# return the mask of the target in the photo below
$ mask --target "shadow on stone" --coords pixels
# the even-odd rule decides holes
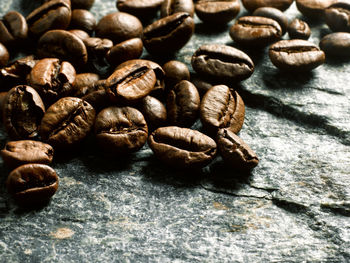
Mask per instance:
[[[214,23],[210,24],[201,22],[195,25],[195,34],[201,36],[212,36],[219,35],[225,32],[228,32],[229,30],[229,25],[225,24],[223,25],[219,25]]]

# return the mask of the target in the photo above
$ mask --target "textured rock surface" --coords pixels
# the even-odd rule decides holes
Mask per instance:
[[[248,51],[258,68],[251,78],[241,83],[237,88],[247,105],[246,120],[240,135],[260,157],[260,164],[250,175],[240,174],[224,166],[220,158],[198,174],[188,173],[177,173],[158,163],[147,145],[138,153],[127,159],[100,156],[88,143],[79,152],[64,160],[56,160],[54,167],[61,178],[59,190],[47,207],[36,211],[23,211],[17,208],[5,191],[4,183],[8,172],[0,160],[0,262],[249,262],[350,262],[350,141],[350,63],[328,60],[325,65],[308,74],[294,74],[282,73],[275,68],[268,59],[266,50]],[[234,45],[228,34],[228,27],[208,29],[196,18],[196,32],[191,41],[177,55],[178,59],[190,65],[191,54],[202,44],[215,42]],[[5,0],[0,2],[0,15],[12,9],[21,10],[26,14],[37,5],[36,1]],[[91,11],[99,18],[115,9],[115,1],[97,0]],[[320,37],[329,32],[326,26],[309,22],[313,30],[311,42],[318,43]],[[298,15],[294,4],[287,12],[289,20]],[[1,148],[8,138],[2,128],[0,134]]]

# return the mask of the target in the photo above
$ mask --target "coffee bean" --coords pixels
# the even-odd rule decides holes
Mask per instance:
[[[286,15],[280,10],[276,8],[270,7],[260,7],[255,10],[252,15],[254,16],[258,16],[265,17],[272,19],[278,22],[281,27],[282,31],[282,35],[284,35],[286,33],[288,25],[288,19]]]
[[[6,47],[1,43],[0,44],[0,67],[2,67],[6,66],[9,60],[10,55]]]
[[[100,79],[100,77],[98,74],[92,73],[82,73],[76,75],[75,80],[73,84],[74,93],[78,91],[80,89],[86,87],[91,87],[95,85]]]
[[[120,43],[111,48],[107,54],[107,58],[108,62],[112,65],[118,65],[126,61],[133,59],[137,59],[142,55],[143,49],[143,44],[141,39],[139,38],[133,38],[128,40],[127,40]]]
[[[194,21],[188,13],[182,13],[176,13],[170,16],[161,19],[156,21],[150,25],[145,28],[143,34],[143,42],[145,47],[149,53],[154,54],[166,54],[173,53],[177,51],[183,47],[189,40],[194,32]]]
[[[67,148],[83,140],[91,130],[95,119],[95,110],[89,103],[78,98],[70,97],[66,97],[59,100],[48,108],[42,119],[39,132],[43,140],[51,145],[55,148]]]
[[[243,101],[239,94],[235,91],[231,91],[227,86],[223,85],[213,86],[203,97],[200,107],[200,118],[203,125],[206,130],[211,134],[216,134],[220,128],[229,128],[232,132],[237,133],[241,130],[244,122],[245,112],[245,106]]]
[[[149,130],[153,130],[159,127],[164,126],[165,126],[167,119],[167,112],[165,107],[162,102],[155,98],[151,96],[147,96],[141,100],[139,105],[139,109],[142,113],[143,114],[148,125]]]
[[[330,29],[335,32],[350,32],[350,3],[345,1],[343,2],[338,2],[331,5],[327,8],[325,10],[325,20]]]
[[[162,67],[165,73],[165,79],[166,85],[170,88],[174,86],[178,83],[183,80],[189,80],[190,78],[190,73],[188,68],[187,65],[179,61],[173,60],[171,60],[164,64]]]
[[[320,50],[317,46],[312,43],[305,40],[283,40],[276,43],[271,46],[269,50],[269,56],[273,64],[278,68],[283,70],[296,71],[309,71],[323,64],[325,60],[325,56],[324,52]]]
[[[105,80],[101,80],[96,83],[96,84],[92,86],[87,88],[84,92],[85,94],[82,98],[83,100],[88,102],[91,106],[92,105],[96,112],[100,112],[101,110],[110,106],[114,104],[111,100],[109,95],[106,91],[105,86]]]
[[[207,44],[209,45],[204,45],[197,49],[193,55],[191,63],[194,70],[201,75],[218,79],[223,80],[238,81],[243,80],[250,77],[254,71],[254,64],[250,57],[242,51],[232,47],[226,45],[218,44]]]
[[[72,29],[79,29],[90,33],[95,30],[96,24],[96,20],[93,14],[90,12],[84,9],[76,9],[72,11],[71,19],[69,27]]]
[[[56,192],[58,188],[59,179],[54,169],[44,164],[27,164],[19,167],[12,171],[8,177],[6,183],[7,188],[8,192],[12,195],[17,203],[21,206],[28,208],[34,207],[46,204],[50,199]]]
[[[12,169],[25,164],[31,163],[50,164],[53,158],[54,152],[53,148],[49,145],[38,141],[28,140],[23,140],[19,141],[11,141],[6,144],[3,150],[1,150],[1,155],[3,160],[6,165]]]
[[[320,48],[325,52],[327,56],[332,56],[340,58],[349,58],[350,56],[350,33],[342,32],[339,32],[335,33],[329,34],[322,38],[321,42],[320,43]]]
[[[104,90],[105,88],[105,80],[95,80],[94,74],[98,77],[98,75],[97,74],[91,73],[83,73],[78,75],[93,75],[91,77],[87,76],[85,80],[80,81],[80,83],[75,84],[76,82],[73,85],[74,91],[72,96],[81,98],[93,92],[100,90]]]
[[[90,9],[93,5],[95,1],[96,0],[71,0],[72,9]]]
[[[110,95],[111,99],[115,101],[134,102],[143,98],[147,96],[152,90],[156,82],[156,77],[154,72],[152,68],[135,63],[128,65],[116,70],[106,81],[106,92]]]
[[[239,44],[250,46],[263,46],[267,45],[272,42],[276,41],[280,39],[282,35],[282,30],[278,22],[272,19],[264,17],[252,16],[246,16],[238,19],[234,25],[230,29],[230,35],[233,40]]]
[[[192,0],[164,0],[161,6],[161,17],[164,17],[172,15],[179,12],[184,12],[188,13],[192,18],[194,14],[194,5]]]
[[[226,1],[218,0],[199,0],[195,5],[195,11],[200,20],[204,22],[222,24],[226,24],[232,20],[236,17],[240,10],[240,4],[238,0],[224,0]]]
[[[62,60],[69,61],[75,66],[81,67],[82,65],[86,64],[88,58],[87,53],[86,47],[81,39],[65,30],[53,30],[47,32],[39,39],[38,44],[37,50],[38,56],[42,58],[49,57],[56,57]]]
[[[82,30],[74,29],[67,31],[69,32],[76,36],[80,39],[82,40],[86,39],[90,37],[88,33]]]
[[[117,0],[116,6],[119,11],[126,12],[141,18],[148,18],[154,16],[159,9],[163,1],[164,0]]]
[[[216,154],[216,144],[214,140],[199,131],[186,128],[182,128],[174,126],[167,127],[161,127],[154,131],[148,138],[148,144],[156,156],[158,158],[165,163],[173,167],[183,169],[196,169],[204,167],[212,161]]]
[[[290,7],[290,5],[295,1],[293,0],[242,0],[242,2],[244,6],[248,11],[252,12],[256,9],[262,7],[273,7],[283,11]]]
[[[28,26],[25,18],[19,13],[15,11],[10,11],[4,16],[2,20],[0,20],[0,42],[4,44],[6,46],[10,47],[11,45],[18,44],[27,38],[28,32]]]
[[[74,67],[68,62],[53,58],[48,58],[38,61],[31,71],[28,78],[28,82],[40,95],[44,101],[46,105],[50,105],[57,100],[62,97],[70,95],[73,89],[72,85],[75,80],[76,74]]]
[[[252,169],[258,165],[259,160],[255,152],[239,137],[229,129],[220,129],[217,136],[217,146],[220,153],[226,163],[233,168],[239,170],[248,171]]]
[[[192,74],[191,77],[191,81],[196,87],[201,97],[213,86],[213,80],[208,78],[206,78],[198,74]]]
[[[88,55],[89,59],[104,59],[108,51],[113,47],[113,43],[111,40],[107,39],[103,39],[95,37],[90,37],[83,40],[84,43],[88,52]]]
[[[96,36],[102,38],[106,38],[112,40],[114,44],[116,44],[129,39],[134,38],[139,38],[142,36],[142,32],[143,28],[140,20],[136,17],[127,13],[121,12],[114,12],[116,13],[109,14],[103,17],[98,23],[95,30]]]
[[[54,0],[47,2],[42,5],[29,14],[26,19],[27,21],[30,33],[35,36],[39,36],[50,30],[57,29],[66,29],[70,23],[71,15],[71,10],[69,5],[66,1],[60,0]]]
[[[324,10],[332,4],[337,2],[339,0],[296,0],[296,5],[299,11],[304,15],[315,19],[317,18],[319,19],[324,17]]]
[[[3,108],[5,103],[6,95],[7,97],[7,92],[0,92],[0,116],[3,116]],[[0,117],[0,124],[3,120],[4,119]]]
[[[3,122],[7,132],[9,136],[13,139],[21,139],[36,138],[38,134],[38,128],[40,124],[42,118],[45,112],[45,108],[43,102],[40,97],[38,93],[32,88],[28,86],[22,85],[24,86],[17,86],[11,89],[8,93],[4,103],[3,110]]]
[[[293,39],[302,39],[306,40],[310,37],[311,33],[311,30],[307,23],[299,19],[295,19],[289,24],[288,29],[288,33],[290,38]]]

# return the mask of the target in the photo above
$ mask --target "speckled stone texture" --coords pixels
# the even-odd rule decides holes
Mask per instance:
[[[0,160],[0,262],[248,262],[350,262],[350,74],[350,62],[327,60],[326,64],[307,74],[283,73],[276,69],[269,60],[266,50],[245,50],[256,63],[256,70],[252,77],[236,87],[246,103],[246,120],[240,135],[260,157],[260,164],[250,175],[242,174],[225,166],[220,158],[197,174],[173,171],[157,161],[148,146],[129,158],[107,157],[95,152],[92,142],[86,143],[83,148],[64,159],[56,159],[54,166],[61,178],[59,190],[47,207],[34,211],[23,211],[16,206],[6,193],[4,184],[8,171]],[[234,45],[228,34],[228,26],[221,28],[208,28],[196,18],[196,33],[191,40],[175,57],[189,65],[192,54],[203,43],[223,43]],[[40,1],[1,0],[0,5],[1,16],[11,9],[21,10],[27,15]],[[98,19],[107,14],[116,10],[115,1],[97,0],[92,10]],[[326,25],[306,20],[310,23],[313,33],[310,41],[318,44],[320,37],[330,32]],[[287,12],[288,18],[300,17],[294,4]],[[0,134],[1,148],[8,138],[2,128]]]

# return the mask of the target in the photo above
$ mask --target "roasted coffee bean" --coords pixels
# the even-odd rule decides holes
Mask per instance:
[[[148,125],[149,130],[153,130],[159,127],[164,126],[165,126],[167,119],[167,112],[165,107],[162,102],[155,98],[151,96],[147,96],[141,100],[138,107],[142,114],[143,114]]]
[[[186,128],[182,128],[174,126],[167,127],[161,127],[154,131],[148,138],[148,144],[156,156],[158,158],[165,163],[176,168],[192,169],[201,168],[205,166],[211,162],[215,156],[217,151],[215,141],[199,131]]]
[[[293,39],[302,39],[306,40],[310,37],[311,33],[311,30],[307,23],[299,19],[295,19],[289,24],[288,29],[288,33],[290,38]]]
[[[230,35],[233,40],[239,44],[250,46],[263,46],[267,45],[272,42],[276,41],[280,39],[282,35],[282,30],[278,22],[272,19],[264,17],[252,16],[246,16],[238,19],[234,25],[230,29]]]
[[[72,9],[85,9],[89,10],[93,5],[95,1],[96,0],[69,0],[71,1]]]
[[[323,64],[325,60],[325,54],[314,44],[305,40],[298,40],[283,40],[276,43],[271,46],[269,50],[269,56],[273,64],[278,68],[283,70],[296,71],[309,71]]]
[[[304,15],[308,17],[314,18],[323,18],[324,16],[325,9],[331,5],[332,4],[337,2],[339,0],[296,0],[296,5],[299,11]]]
[[[92,73],[82,73],[76,75],[75,80],[73,84],[73,87],[74,93],[78,91],[80,89],[86,87],[91,87],[95,85],[100,79],[100,77],[98,74]]]
[[[343,58],[343,57],[348,58],[350,57],[350,33],[342,32],[339,32],[335,33],[329,34],[322,38],[321,42],[320,43],[320,48],[325,52],[327,56],[331,56]]]
[[[220,129],[217,136],[217,144],[218,150],[224,161],[233,168],[239,170],[248,171],[252,169],[258,165],[259,160],[255,152],[239,137],[229,129]]]
[[[86,85],[79,86],[81,85],[77,84],[73,84],[74,91],[72,96],[75,97],[80,97],[80,98],[93,92],[101,90],[105,90],[105,80],[97,80],[96,82],[92,82],[90,83],[86,82]],[[92,73],[81,73],[83,74],[78,74],[80,75],[91,74],[96,75]],[[82,82],[81,84],[83,84]]]
[[[93,58],[103,59],[106,55],[109,50],[113,47],[113,43],[111,40],[107,39],[103,39],[94,37],[90,37],[83,40],[84,43],[88,52],[88,55],[89,59],[95,59]]]
[[[69,32],[64,30],[53,30],[47,32],[39,39],[38,44],[37,50],[38,56],[42,58],[49,57],[56,57],[62,60],[69,61],[75,66],[79,67],[86,64],[88,57],[86,48],[82,40],[76,36]]]
[[[107,58],[108,62],[112,65],[118,65],[126,61],[133,59],[137,59],[142,55],[143,49],[143,44],[141,39],[139,38],[134,38],[127,40],[120,43],[116,45],[109,50],[107,54]]]
[[[21,206],[28,208],[46,204],[50,199],[54,195],[58,189],[59,179],[54,169],[44,164],[27,164],[19,167],[12,171],[8,177],[6,183],[7,188],[8,192],[12,195],[17,203]]]
[[[64,97],[49,107],[42,119],[39,132],[43,140],[51,145],[55,148],[67,148],[83,140],[91,130],[95,119],[95,110],[89,103],[79,98],[69,97]]]
[[[70,63],[65,61],[61,61],[55,58],[48,58],[38,61],[31,71],[28,78],[28,82],[40,95],[44,101],[46,105],[50,105],[57,100],[62,97],[70,95],[72,93],[73,89],[72,85],[75,80],[76,74],[74,67]]]
[[[190,73],[188,68],[187,65],[179,61],[173,60],[166,62],[162,67],[165,73],[165,79],[166,85],[170,88],[177,84],[179,82],[183,80],[189,80],[190,78]]]
[[[131,107],[115,107],[110,107],[103,110],[97,115],[95,125],[95,133],[98,145],[104,150],[108,152],[123,154],[129,153],[137,151],[146,143],[148,135],[148,128],[145,120],[141,112]]]
[[[167,103],[166,105],[167,109],[168,121],[170,125],[174,125],[182,127],[191,127],[196,120],[197,119],[200,105],[200,97],[197,89],[190,81],[184,80],[178,83],[175,87],[170,90],[167,97]]]
[[[8,93],[4,103],[3,110],[3,122],[7,132],[9,136],[13,139],[24,139],[33,138],[37,137],[38,133],[38,128],[40,124],[42,118],[45,112],[45,108],[43,102],[40,97],[38,93],[32,88],[28,86],[22,85],[24,86],[17,86],[11,89]]]
[[[238,81],[243,80],[251,76],[254,71],[254,64],[248,55],[241,51],[235,48],[226,45],[218,44],[207,44],[209,45],[204,45],[197,49],[193,55],[191,63],[194,70],[198,73],[204,76],[209,76],[218,79],[223,80],[227,80]]]
[[[199,0],[195,5],[195,11],[197,15],[203,22],[223,24],[226,24],[232,20],[236,17],[240,10],[240,4],[238,0]]]
[[[116,44],[129,39],[134,38],[140,38],[142,35],[143,26],[138,18],[134,16],[127,13],[121,12],[114,12],[116,13],[109,14],[103,17],[98,23],[95,30],[96,32],[96,36],[102,38],[106,38],[112,40],[114,44]]]
[[[2,20],[0,20],[0,42],[4,44],[5,46],[9,47],[14,44],[17,44],[21,42],[27,38],[28,32],[28,28],[26,20],[21,14],[15,11],[10,11],[4,16]]]
[[[88,33],[82,30],[77,29],[73,29],[68,31],[69,32],[76,36],[82,40],[86,39],[90,37]]]
[[[335,3],[331,5],[326,9],[325,10],[325,20],[330,29],[335,32],[350,32],[350,4],[349,2],[341,1],[342,2]]]
[[[270,7],[260,7],[255,10],[252,15],[254,16],[258,16],[265,17],[272,19],[278,22],[281,27],[282,31],[282,35],[284,35],[286,33],[288,25],[288,19],[286,15],[280,10],[276,8]]]
[[[172,15],[179,12],[185,12],[189,14],[192,18],[194,14],[194,5],[192,0],[164,0],[161,6],[161,17],[164,17]]]
[[[193,74],[191,74],[191,81],[196,87],[201,97],[213,86],[215,82],[210,78],[206,78],[202,76],[197,73]]]
[[[241,130],[244,122],[245,112],[245,106],[243,101],[239,94],[235,91],[231,91],[227,86],[223,85],[213,86],[203,97],[200,107],[200,118],[203,125],[206,130],[211,134],[216,134],[220,128],[229,128],[232,132],[237,133]]]
[[[156,21],[150,25],[145,28],[143,34],[143,42],[145,47],[149,53],[154,54],[166,54],[173,53],[182,48],[189,40],[194,32],[194,21],[188,13],[176,13],[172,15],[161,19]]]
[[[135,63],[128,65],[116,70],[106,81],[106,90],[109,95],[113,101],[135,102],[147,96],[152,90],[156,82],[156,77],[154,72],[152,68]]]
[[[6,95],[7,97],[7,92],[0,92],[0,116],[3,116],[3,108],[5,103]],[[0,117],[0,124],[3,120],[4,119]]]
[[[295,1],[293,0],[242,0],[242,2],[244,6],[248,11],[252,12],[256,9],[262,7],[273,7],[283,11],[290,7],[290,5]]]
[[[96,24],[96,20],[93,14],[87,10],[83,9],[76,9],[72,11],[71,19],[69,27],[73,29],[79,29],[90,33],[95,30]]]
[[[27,16],[27,21],[30,33],[36,36],[39,36],[50,30],[57,29],[66,29],[69,25],[71,17],[71,10],[69,5],[66,1],[60,0],[53,0],[43,4],[43,5],[39,7]]]
[[[9,168],[13,169],[17,167],[22,165],[31,163],[50,164],[52,161],[54,154],[53,148],[49,145],[38,141],[28,140],[22,140],[20,141],[11,141],[6,144],[3,150],[1,150],[1,155],[4,162]]]
[[[105,80],[100,80],[97,84],[90,87],[85,91],[85,95],[82,98],[83,100],[88,102],[91,106],[92,105],[96,112],[100,112],[103,109],[113,105],[114,104],[111,100],[109,95],[107,93],[105,87]]]
[[[7,49],[4,45],[0,43],[0,67],[2,67],[6,66],[9,60],[10,55]]]
[[[148,18],[154,16],[159,9],[163,1],[164,0],[117,0],[116,7],[117,5],[118,10],[124,12],[129,13],[138,17],[144,18]]]

